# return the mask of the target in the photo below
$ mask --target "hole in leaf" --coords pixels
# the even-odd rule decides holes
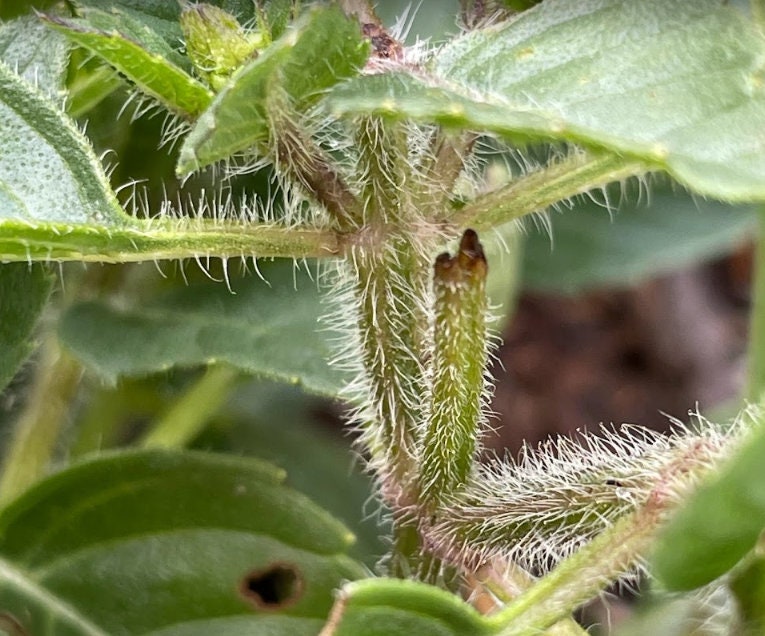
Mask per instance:
[[[241,586],[241,592],[245,599],[252,602],[260,609],[271,610],[278,610],[294,604],[299,599],[303,592],[303,581],[297,568],[291,564],[277,563],[271,565],[264,569],[252,572],[244,577]]]

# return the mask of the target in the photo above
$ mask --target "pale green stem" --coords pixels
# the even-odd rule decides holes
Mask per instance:
[[[17,423],[8,447],[0,485],[0,504],[4,505],[20,495],[47,473],[61,429],[69,410],[69,405],[77,390],[81,374],[81,367],[67,354],[61,350],[54,336],[49,335],[43,346],[34,381],[27,399],[26,406]]]
[[[281,257],[295,258],[336,256],[340,250],[338,235],[334,231],[238,223],[224,224],[216,221],[155,219],[150,221],[132,220],[130,226],[109,227],[80,224],[18,222],[6,220],[0,224],[0,261],[73,261],[121,263],[169,259],[218,257],[222,258]]]
[[[451,258],[447,252],[437,258],[434,271],[435,312],[432,363],[433,370],[431,406],[422,445],[422,454],[420,460],[420,505],[430,512],[467,482],[473,467],[482,420],[482,399],[485,393],[484,367],[486,363],[486,260],[481,246],[474,232],[468,229],[463,236],[457,255]]]
[[[576,154],[562,161],[512,181],[506,185],[472,200],[447,220],[463,227],[472,227],[477,230],[499,226],[532,213],[542,211],[551,205],[566,199],[646,171],[646,167],[641,163],[628,160],[613,154]]]
[[[642,510],[622,518],[587,545],[565,560],[552,571],[504,609],[489,618],[503,636],[527,636],[536,635],[569,615],[581,605],[596,596],[646,553],[659,527],[662,516],[655,505],[648,504]]]
[[[746,399],[753,403],[759,403],[763,397],[765,390],[765,208],[759,212],[759,218],[753,288],[753,304],[751,313],[748,358],[748,380],[746,392]]]
[[[140,440],[139,445],[145,448],[182,448],[186,446],[198,436],[213,415],[227,399],[235,387],[238,374],[236,369],[223,365],[213,365],[180,396],[170,409]]]

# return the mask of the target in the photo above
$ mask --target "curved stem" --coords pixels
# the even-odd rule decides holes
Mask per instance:
[[[7,452],[0,485],[0,504],[5,504],[21,494],[46,473],[71,401],[77,390],[81,374],[81,366],[60,348],[54,335],[49,335],[44,345],[36,376],[28,398],[26,407],[17,423]]]

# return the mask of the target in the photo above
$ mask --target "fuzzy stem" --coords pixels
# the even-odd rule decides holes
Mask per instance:
[[[225,401],[231,393],[239,375],[236,369],[225,365],[213,365],[182,394],[169,410],[143,437],[139,445],[145,448],[184,448],[203,430],[209,419]]]
[[[586,546],[564,561],[547,576],[542,579],[508,606],[490,619],[497,628],[504,628],[500,633],[504,636],[529,636],[538,634],[570,614],[583,603],[594,597],[632,566],[648,549],[659,527],[662,516],[656,506],[649,504],[641,510],[621,519]]]
[[[302,258],[336,256],[341,249],[338,234],[328,230],[280,227],[275,225],[234,223],[226,224],[216,221],[199,220],[153,219],[145,221],[131,219],[131,225],[115,227],[88,225],[4,221],[0,229],[0,261],[70,261],[116,263],[141,262],[153,260],[216,257],[281,257]]]
[[[746,399],[753,403],[758,403],[763,399],[765,390],[765,207],[759,214],[758,240],[756,251],[753,290],[753,305],[751,313],[748,358],[748,379],[746,393]]]
[[[482,418],[482,399],[485,387],[484,368],[486,361],[486,259],[475,232],[468,230],[464,233],[456,257],[450,257],[448,253],[441,254],[436,260],[434,278],[435,306],[434,341],[432,360],[433,372],[431,406],[423,443],[423,451],[420,463],[420,504],[432,512],[436,506],[466,483],[472,470]]]
[[[287,99],[276,97],[277,102],[268,108],[272,120],[270,129],[274,132],[273,144],[276,156],[274,164],[280,175],[289,181],[301,184],[309,195],[322,205],[338,223],[341,229],[352,228],[352,220],[357,217],[360,205],[340,174],[330,158],[294,121],[298,116],[288,105]]]
[[[9,444],[2,476],[0,480],[0,504],[4,505],[20,495],[46,473],[71,401],[76,393],[81,375],[81,367],[67,354],[61,350],[54,336],[50,334],[45,342],[34,382],[27,400],[26,407],[19,419]]]
[[[563,161],[551,165],[513,181],[468,203],[448,220],[462,226],[471,226],[478,230],[491,228],[542,210],[553,204],[571,197],[645,171],[645,165],[611,154],[576,154]]]

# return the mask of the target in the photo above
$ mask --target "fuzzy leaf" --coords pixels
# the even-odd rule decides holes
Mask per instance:
[[[233,294],[223,283],[198,284],[180,288],[144,305],[119,310],[100,303],[84,303],[73,307],[62,318],[59,332],[63,343],[89,367],[111,382],[125,375],[142,375],[166,370],[175,366],[193,366],[224,361],[247,372],[304,385],[307,390],[335,396],[344,383],[344,376],[327,365],[332,350],[317,320],[323,313],[315,283],[303,275],[294,275],[289,266],[267,273],[269,284],[264,283],[255,275],[232,281]]]
[[[199,120],[187,137],[182,148],[177,171],[184,174],[228,157],[266,141],[269,136],[269,108],[283,108],[283,98],[279,96],[278,103],[271,103],[275,95],[286,95],[299,112],[316,102],[322,92],[342,79],[351,76],[366,59],[367,47],[356,24],[345,17],[337,7],[311,10],[300,24],[273,43],[256,58],[240,69],[216,97],[211,106]]]
[[[552,234],[542,230],[530,231],[525,244],[523,267],[523,284],[527,287],[551,292],[573,294],[596,286],[632,284],[642,279],[685,266],[725,253],[749,237],[756,224],[755,207],[735,207],[708,200],[696,200],[683,194],[672,194],[667,188],[653,190],[647,204],[630,197],[611,214],[604,207],[591,201],[581,202],[562,214],[553,213],[551,219]],[[616,189],[609,189],[610,200],[618,203],[620,195]]]
[[[0,25],[0,58],[21,77],[53,100],[60,100],[63,96],[63,91],[67,70],[69,45],[64,37],[46,28],[35,18],[25,17]]]
[[[342,614],[331,617],[337,620],[333,629],[327,631],[327,636],[409,636],[413,634],[420,636],[479,636],[497,633],[496,629],[473,609],[454,595],[437,588],[410,580],[378,579],[368,579],[346,585],[342,590],[338,608],[342,606]]]
[[[520,15],[516,20],[466,34],[437,51],[428,74],[392,73],[359,77],[336,88],[328,99],[334,114],[374,113],[397,118],[408,118],[475,130],[487,130],[518,139],[540,138],[571,141],[644,160],[649,166],[665,169],[695,191],[729,200],[765,199],[765,142],[759,132],[765,125],[765,98],[762,61],[765,57],[765,40],[741,13],[714,0],[689,3],[681,0],[591,0],[573,5],[566,0],[549,0]]]
[[[124,13],[116,11],[109,13],[95,9],[88,9],[82,19],[64,19],[49,15],[44,18],[50,26],[64,33],[70,40],[94,53],[134,82],[141,91],[156,99],[171,112],[188,119],[195,119],[205,110],[212,100],[212,93],[184,69],[189,66],[185,59],[152,30]]]
[[[699,587],[726,573],[753,548],[765,525],[765,481],[762,470],[762,462],[765,455],[765,431],[760,427],[752,438],[733,456],[719,475],[697,491],[669,522],[655,552],[653,562],[655,574],[669,590],[687,590]]]
[[[52,280],[43,266],[12,263],[0,265],[0,393],[4,389],[22,363],[32,350],[31,335],[50,292]]]
[[[252,460],[195,453],[133,452],[96,457],[46,479],[0,513],[0,596],[5,619],[11,617],[29,634],[97,635],[235,633],[316,634],[332,602],[331,589],[345,579],[363,576],[361,568],[343,554],[353,537],[341,525],[302,496],[279,483],[284,476],[272,466]],[[255,578],[273,568],[284,576],[291,570],[300,580],[275,607],[260,605],[252,588],[261,585],[280,595],[278,582]]]

